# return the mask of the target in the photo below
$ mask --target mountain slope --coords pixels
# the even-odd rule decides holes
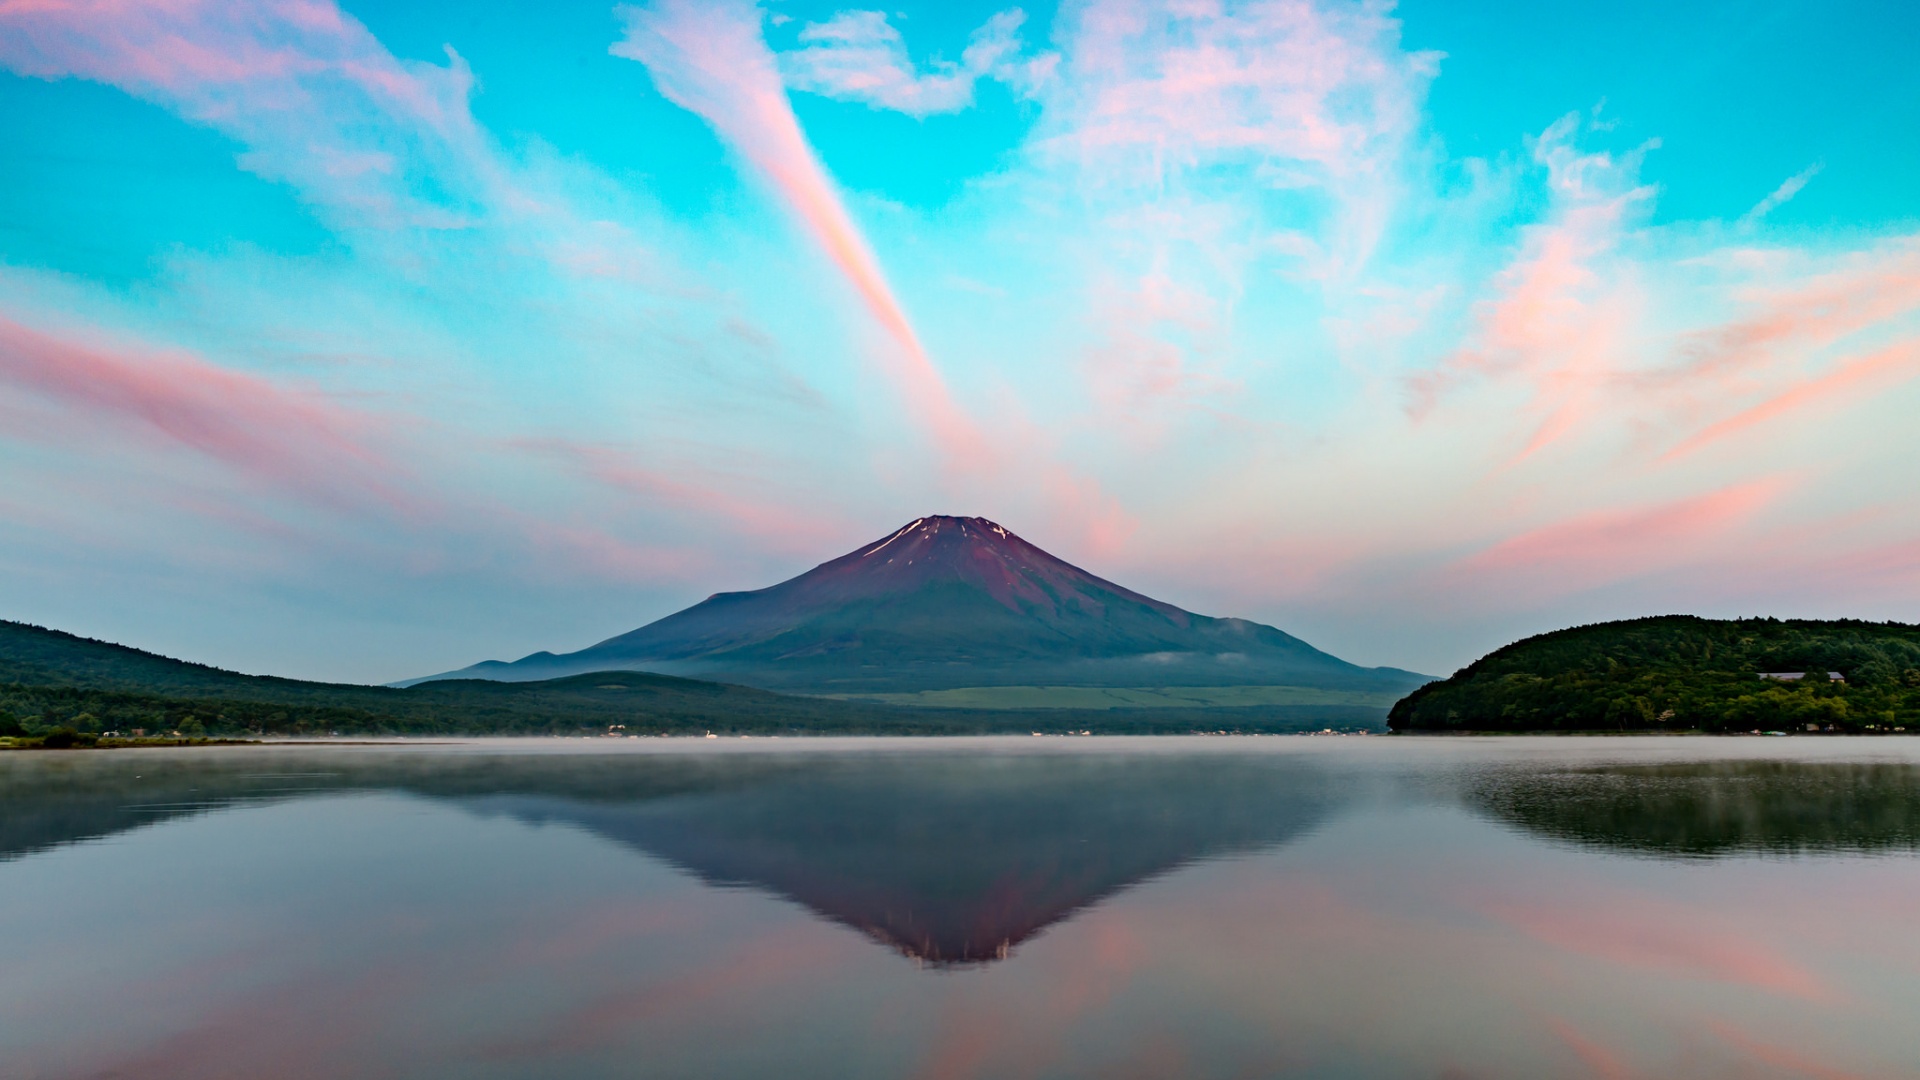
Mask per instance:
[[[1384,707],[1302,703],[1210,708],[1180,705],[1083,709],[918,708],[807,697],[633,670],[591,672],[543,681],[441,680],[405,689],[245,675],[21,623],[0,620],[0,740],[67,727],[82,733],[138,730],[216,735],[381,734],[438,735],[603,733],[619,724],[630,734],[967,734],[1081,731],[1139,734],[1226,730],[1271,732],[1316,729],[1326,725],[1374,727],[1384,718]]]
[[[967,717],[933,718],[903,710],[782,695],[754,689],[641,672],[603,672],[541,682],[443,681],[410,689],[316,682],[241,674],[25,624],[0,620],[0,734],[65,726],[88,730],[173,730],[188,726],[215,734],[339,732],[361,734],[571,734],[622,725],[635,732],[765,731],[945,732],[973,730]]]
[[[537,679],[590,670],[636,669],[808,692],[902,692],[978,686],[1175,686],[1286,685],[1363,690],[1406,690],[1426,680],[1414,673],[1354,666],[1268,625],[1197,615],[1126,589],[1064,562],[986,519],[938,516],[918,519],[894,533],[782,583],[757,591],[724,593],[638,629],[572,654],[537,653],[513,663],[489,662],[441,677]]]

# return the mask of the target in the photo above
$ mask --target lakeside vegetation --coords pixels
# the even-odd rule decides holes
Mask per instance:
[[[1852,620],[1709,619],[1676,615],[1594,624],[1531,637],[1499,649],[1448,678],[1417,689],[1391,708],[1388,724],[1394,731],[1753,731],[1863,733],[1920,732],[1920,626]],[[1808,673],[1800,679],[1764,678],[1766,673]]]
[[[0,750],[16,750],[115,749],[141,747],[169,747],[252,744],[258,740],[246,738],[192,737],[164,735],[124,736],[115,732],[100,734],[76,731],[68,726],[43,730],[40,734],[24,734],[0,737]]]
[[[445,680],[403,688],[322,683],[239,674],[29,625],[0,620],[0,747],[43,746],[48,735],[67,745],[130,745],[129,739],[195,740],[268,736],[671,735],[1076,733],[1283,732],[1333,726],[1379,728],[1380,708],[1286,704],[1181,708],[930,708],[806,697],[642,672],[608,671],[535,682]]]

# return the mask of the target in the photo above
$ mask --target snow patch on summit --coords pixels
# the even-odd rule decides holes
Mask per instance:
[[[908,524],[886,540],[863,554],[862,559],[877,553],[921,523],[925,519],[917,519],[913,522]]]

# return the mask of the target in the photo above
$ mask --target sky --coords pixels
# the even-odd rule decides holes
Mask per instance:
[[[1912,3],[1780,0],[1703,4],[1134,0],[845,7],[802,0],[372,2],[320,0],[0,0],[0,615],[250,672],[376,682],[595,643],[717,592],[770,585],[930,513],[984,515],[1098,575],[1196,611],[1268,621],[1350,660],[1445,674],[1517,636],[1600,619],[1672,612],[1920,620],[1920,15]]]

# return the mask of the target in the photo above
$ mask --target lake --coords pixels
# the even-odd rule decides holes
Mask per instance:
[[[1271,738],[856,740],[593,740],[0,754],[0,1077],[601,1077],[1888,1077],[1920,1072],[1920,739],[1473,739]]]

